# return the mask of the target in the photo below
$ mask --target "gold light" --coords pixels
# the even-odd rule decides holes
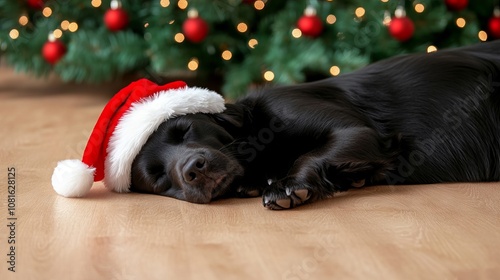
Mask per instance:
[[[102,2],[101,0],[92,0],[91,3],[91,5],[95,8],[97,8],[101,6]]]
[[[386,3],[390,0],[381,0],[381,2]]]
[[[295,27],[292,31],[292,36],[295,38],[300,38],[302,35],[302,33],[300,29],[296,28]]]
[[[363,7],[358,7],[355,11],[355,15],[359,18],[364,16],[366,11],[365,10]]]
[[[264,9],[265,5],[264,1],[260,0],[258,0],[254,2],[254,7],[256,10],[260,10]]]
[[[181,9],[186,9],[188,6],[188,1],[184,0],[179,0],[178,3],[178,7]]]
[[[330,74],[333,76],[338,76],[340,73],[340,68],[337,66],[332,66],[330,69]]]
[[[456,23],[456,25],[460,28],[461,28],[465,27],[466,23],[466,20],[465,19],[460,17],[461,18],[457,18]]]
[[[222,52],[221,57],[225,60],[230,60],[232,58],[232,54],[231,51],[227,50],[226,50]]]
[[[329,24],[334,24],[336,21],[336,16],[332,14],[329,14],[326,18],[326,22]]]
[[[417,4],[416,4],[414,8],[417,13],[421,13],[424,12],[425,8],[425,6],[423,4],[419,3]]]
[[[24,15],[22,15],[19,19],[19,24],[21,24],[23,26],[27,25],[29,21],[28,17]]]
[[[71,32],[76,32],[78,29],[78,24],[75,22],[71,22],[68,26],[68,30]]]
[[[250,39],[248,42],[248,46],[253,49],[255,48],[255,47],[258,43],[259,42],[255,39]]]
[[[165,8],[169,6],[170,5],[170,1],[168,0],[160,0],[160,5]]]
[[[16,39],[19,37],[19,31],[16,29],[12,29],[9,33],[10,38],[15,40]]]
[[[488,38],[488,36],[486,32],[482,30],[480,32],[479,30],[478,37],[481,41],[486,41]]]
[[[185,39],[185,35],[184,37],[183,33],[177,33],[176,35],[175,33],[174,40],[178,43],[182,43]]]
[[[68,30],[70,22],[67,20],[65,20],[61,22],[61,25],[60,25],[63,30]]]
[[[246,32],[248,29],[247,23],[246,25],[244,22],[240,22],[237,26],[237,30],[242,33]]]
[[[428,53],[429,53],[437,51],[437,47],[433,46],[435,45],[430,45],[429,47],[428,45],[427,52]]]
[[[150,24],[146,22],[144,25],[144,26],[146,29],[149,25]]]
[[[274,74],[273,72],[268,70],[268,71],[265,72],[263,76],[266,81],[270,81],[274,80],[275,75]]]
[[[199,63],[197,58],[192,58],[188,63],[188,69],[192,71],[196,71],[198,69]]]
[[[58,29],[55,29],[53,32],[54,37],[57,39],[61,38],[63,33],[62,34],[62,30]]]
[[[50,17],[52,14],[52,9],[49,7],[45,7],[42,12],[42,14],[46,17]]]

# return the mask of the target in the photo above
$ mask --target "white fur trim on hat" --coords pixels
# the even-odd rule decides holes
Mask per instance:
[[[109,141],[107,150],[108,154],[105,160],[104,174],[104,181],[106,187],[117,192],[128,192],[130,187],[131,179],[131,168],[133,161],[151,134],[165,121],[171,118],[178,116],[195,113],[220,113],[225,109],[224,100],[220,95],[215,92],[206,89],[194,87],[186,87],[182,88],[162,91],[131,105],[131,107],[123,116],[119,121]]]
[[[90,190],[94,181],[95,168],[87,165],[80,160],[74,159],[59,161],[52,175],[52,184],[55,191],[60,195],[66,197],[84,197]]]

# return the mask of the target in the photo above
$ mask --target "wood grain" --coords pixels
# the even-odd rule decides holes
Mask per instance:
[[[269,211],[262,207],[260,199],[232,199],[217,201],[208,205],[198,205],[152,195],[111,193],[97,183],[87,198],[69,199],[57,196],[51,188],[50,177],[57,160],[69,158],[79,158],[91,129],[104,104],[114,91],[124,85],[119,83],[100,87],[65,85],[53,78],[43,81],[16,74],[5,68],[0,68],[0,156],[1,160],[0,185],[0,279],[341,279],[498,279],[500,272],[500,183],[465,183],[394,187],[384,186],[354,190],[315,204],[288,211]],[[16,272],[7,271],[7,171],[8,166],[15,166],[17,191]]]

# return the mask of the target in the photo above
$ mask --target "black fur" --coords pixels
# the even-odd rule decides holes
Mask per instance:
[[[263,194],[264,206],[273,209],[284,209],[331,196],[334,192],[364,185],[383,184],[414,184],[447,182],[500,181],[500,40],[469,47],[432,53],[401,56],[375,63],[355,72],[315,82],[288,86],[264,88],[228,106],[224,113],[211,115],[197,114],[183,116],[167,121],[151,136],[133,163],[132,172],[132,190],[169,196],[197,203],[205,203],[222,196],[253,196]]]

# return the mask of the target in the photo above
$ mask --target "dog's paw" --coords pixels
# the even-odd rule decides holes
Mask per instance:
[[[351,185],[352,187],[356,188],[360,188],[364,186],[365,186],[365,179],[360,179],[362,180],[353,181]]]
[[[237,196],[242,198],[253,197],[257,197],[261,195],[262,193],[262,192],[261,188],[252,188],[240,186],[240,187],[237,188],[236,192]]]
[[[274,210],[280,210],[293,208],[303,204],[307,202],[311,199],[312,194],[311,190],[304,186],[299,185],[287,186],[288,185],[283,186],[275,185],[273,184],[270,188],[265,190],[263,194],[263,204],[266,208]]]

